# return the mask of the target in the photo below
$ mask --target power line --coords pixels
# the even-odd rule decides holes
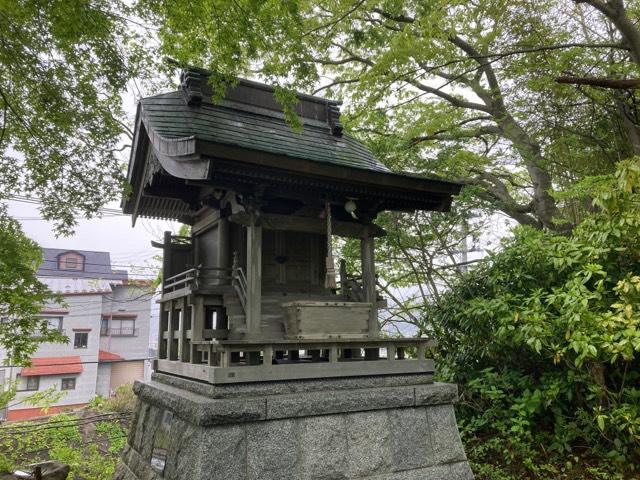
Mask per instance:
[[[109,264],[105,263],[83,262],[84,265],[115,267],[141,268],[147,268],[159,269],[160,267],[144,265],[128,264],[121,264],[113,263]],[[69,270],[53,269],[61,272],[70,273],[75,271]],[[54,263],[54,260],[44,260],[42,264],[50,263]],[[87,272],[78,270],[77,273],[100,273],[98,272]],[[71,249],[68,251],[76,251]]]
[[[146,358],[126,359],[119,360],[99,361],[91,361],[69,362],[59,363],[41,364],[29,366],[19,365],[0,365],[0,369],[9,368],[33,368],[49,366],[55,366],[78,365],[92,364],[107,363],[118,363],[138,361],[144,361],[153,360],[157,357],[144,357]],[[37,357],[31,359],[36,361]],[[55,358],[63,358],[63,356]],[[69,375],[73,375],[71,372]]]
[[[23,203],[36,204],[44,204],[42,200],[38,198],[14,194],[16,195],[9,195],[8,198],[10,200]],[[127,214],[125,214],[121,211],[116,209],[106,208],[101,208],[97,211],[101,213],[106,213],[115,216],[130,216]]]
[[[91,416],[74,418],[75,419],[55,420],[44,422],[37,422],[27,425],[21,425],[15,426],[11,425],[7,426],[0,426],[0,431],[9,431],[9,434],[23,433],[27,433],[44,430],[52,428],[63,428],[87,425],[88,424],[115,419],[122,418],[130,416],[132,412],[110,412]]]

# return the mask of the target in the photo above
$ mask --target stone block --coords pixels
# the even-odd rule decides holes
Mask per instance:
[[[297,421],[298,425],[299,452],[298,474],[295,478],[312,480],[347,479],[348,452],[346,435],[345,431],[346,427],[344,416],[338,415],[329,415],[314,417],[302,418]]]
[[[296,478],[296,470],[298,455],[297,424],[294,419],[249,423],[246,428],[247,442],[247,480],[279,480],[287,478]]]
[[[167,478],[194,478],[197,474],[199,465],[194,460],[192,452],[197,452],[201,449],[202,441],[202,429],[177,417],[174,416],[171,422],[168,452],[163,476]]]
[[[147,403],[158,406],[171,411],[177,416],[198,425],[204,426],[262,420],[266,418],[266,402],[264,398],[249,397],[234,399],[213,399],[174,387],[156,382],[148,383],[136,382],[136,389],[138,397]]]
[[[238,424],[234,425],[220,425],[213,428],[202,429],[201,443],[197,460],[198,472],[192,479],[197,480],[246,480],[246,472],[247,447],[246,440],[246,425]],[[174,480],[182,480],[190,477],[178,476]]]
[[[285,478],[305,480],[367,479],[376,480],[472,480],[473,476],[466,461],[456,424],[452,403],[457,395],[455,386],[419,383],[420,378],[407,378],[406,383],[398,376],[398,386],[382,386],[388,379],[378,378],[366,388],[345,388],[354,378],[325,381],[285,382],[287,386],[265,385],[233,385],[236,396],[213,397],[206,394],[210,386],[185,390],[178,387],[180,379],[165,383],[154,381],[136,386],[139,404],[133,417],[132,434],[114,478],[120,480],[267,480]],[[166,412],[173,412],[167,445],[168,452],[163,476],[150,467],[155,436]],[[318,390],[319,385],[333,385],[334,389]],[[275,393],[282,387],[288,394]],[[368,383],[354,383],[360,387]]]
[[[316,379],[285,381],[280,381],[218,385],[213,385],[161,373],[152,373],[153,381],[211,398],[240,398],[259,395],[265,396],[336,390],[350,390],[419,385],[433,384],[433,373],[419,373],[407,375],[390,375]]]
[[[421,406],[445,404],[451,404],[457,402],[458,398],[457,386],[453,384],[435,383],[429,385],[423,385],[415,386],[415,406]]]
[[[194,415],[195,419],[201,426],[209,426],[223,424],[253,422],[266,419],[266,399],[262,398],[246,398],[242,399],[213,399],[195,408]]]
[[[424,407],[391,410],[387,412],[390,429],[389,441],[391,462],[391,470],[396,471],[413,469],[434,464],[433,454],[427,417]]]
[[[414,390],[412,386],[401,386],[403,387],[347,390],[332,390],[321,392],[314,392],[266,397],[266,413],[267,419],[302,417],[340,413],[408,407],[414,406]]]
[[[448,463],[467,460],[459,434],[453,407],[450,403],[449,405],[438,405],[426,407],[426,411],[433,450],[433,464],[439,464]]]
[[[475,480],[466,462],[451,464],[439,465],[397,472],[365,477],[361,477],[357,480],[449,480]]]
[[[156,430],[160,424],[164,410],[150,404],[148,407],[144,409],[144,414],[141,414],[137,430],[141,431],[141,436],[139,446],[134,447],[145,460],[150,460],[153,448],[153,438],[154,440]]]
[[[345,424],[347,441],[348,457],[347,456],[349,478],[360,477],[387,471],[391,463],[392,447],[390,443],[391,429],[396,427],[389,424],[389,417],[384,410],[354,413],[345,416]]]

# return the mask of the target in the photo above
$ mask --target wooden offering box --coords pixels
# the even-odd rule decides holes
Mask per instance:
[[[372,305],[368,303],[354,302],[297,301],[281,304],[286,313],[285,333],[287,339],[315,339],[338,338],[349,338],[358,339],[367,337],[369,330],[369,318],[371,313]]]

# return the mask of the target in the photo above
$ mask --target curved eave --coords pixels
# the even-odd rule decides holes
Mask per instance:
[[[315,191],[352,192],[381,200],[381,210],[421,209],[426,210],[448,210],[453,196],[460,192],[462,184],[443,180],[342,165],[256,150],[228,144],[216,143],[199,139],[195,136],[168,138],[157,133],[146,121],[139,106],[136,122],[136,133],[129,168],[128,179],[132,186],[132,196],[122,202],[123,212],[132,214],[134,223],[139,214],[148,218],[171,219],[183,219],[193,213],[185,202],[176,199],[147,197],[143,195],[148,150],[150,147],[163,169],[172,176],[185,180],[207,181],[216,182],[230,175],[248,183],[273,182],[301,188],[311,188]]]

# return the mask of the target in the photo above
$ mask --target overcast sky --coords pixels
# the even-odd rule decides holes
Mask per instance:
[[[9,201],[9,211],[12,216],[20,221],[26,234],[43,247],[84,250],[103,251],[110,252],[112,263],[120,268],[124,266],[134,267],[131,271],[133,277],[146,277],[151,275],[152,270],[147,268],[141,269],[136,267],[147,266],[156,266],[160,263],[151,258],[161,252],[157,249],[150,246],[152,240],[161,240],[163,231],[168,230],[177,231],[179,224],[172,222],[148,220],[139,218],[135,228],[131,226],[131,217],[127,215],[111,215],[107,214],[101,218],[90,220],[81,220],[73,236],[56,238],[53,233],[52,224],[41,219],[37,204]],[[107,207],[119,209],[119,204],[108,204]]]

